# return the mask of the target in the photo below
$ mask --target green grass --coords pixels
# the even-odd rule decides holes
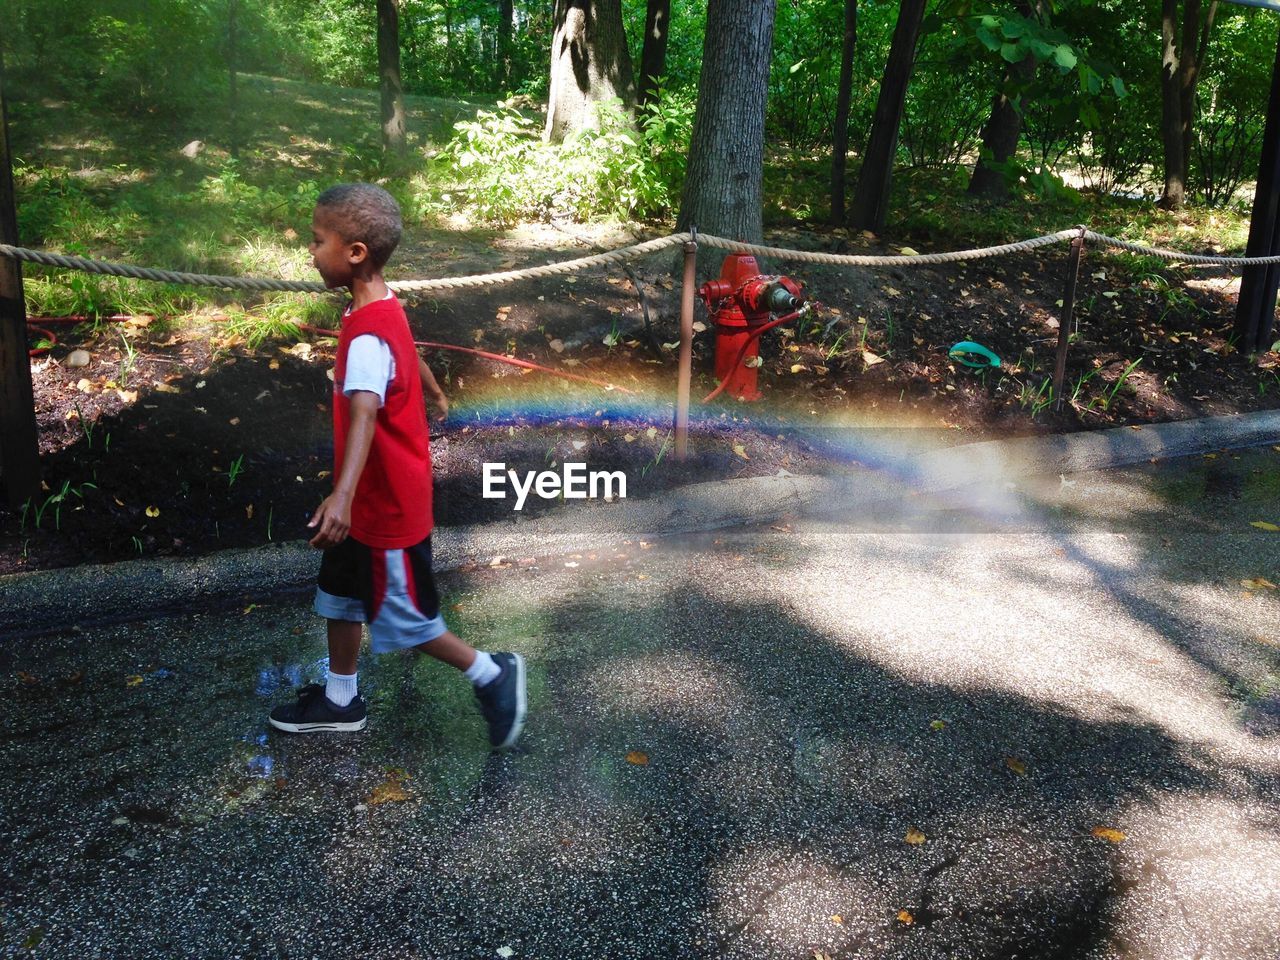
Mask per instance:
[[[234,159],[227,145],[227,117],[214,108],[206,125],[174,131],[172,121],[93,114],[73,103],[16,98],[12,123],[20,237],[24,245],[139,265],[211,273],[314,279],[306,247],[312,206],[321,189],[334,182],[378,179],[400,200],[410,228],[432,224],[443,208],[439,196],[446,189],[423,158],[450,137],[454,121],[475,115],[476,106],[462,102],[412,96],[408,98],[410,151],[405,162],[385,163],[378,139],[377,91],[349,90],[261,77],[243,77],[238,128],[245,134]],[[38,315],[133,313],[180,316],[211,306],[230,307],[243,335],[255,342],[288,330],[290,323],[312,323],[331,310],[324,298],[311,295],[247,294],[90,275],[29,266],[24,268],[29,312]],[[194,138],[207,147],[193,160],[180,155],[181,147]]]

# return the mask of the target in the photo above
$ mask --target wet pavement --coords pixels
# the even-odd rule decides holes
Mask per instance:
[[[1280,451],[1267,447],[1117,470],[1011,481],[705,535],[628,543],[556,557],[508,557],[502,566],[443,576],[446,618],[477,647],[522,651],[530,664],[531,720],[520,753],[490,756],[466,682],[433,661],[363,657],[361,689],[372,705],[369,729],[357,735],[294,737],[267,731],[266,711],[323,671],[323,628],[297,596],[11,641],[0,647],[0,675],[11,704],[0,726],[0,955],[66,957],[1016,958],[1275,958],[1280,952],[1280,621],[1280,533],[1254,524],[1280,525]]]

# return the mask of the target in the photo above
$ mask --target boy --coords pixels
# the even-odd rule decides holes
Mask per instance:
[[[321,504],[307,526],[318,529],[310,544],[323,550],[314,609],[327,620],[329,665],[326,683],[304,686],[295,703],[277,708],[270,713],[271,726],[288,732],[353,731],[364,728],[368,711],[358,693],[356,664],[364,622],[368,623],[374,653],[413,647],[462,671],[473,684],[495,750],[512,746],[522,731],[526,706],[525,665],[520,654],[477,652],[448,630],[440,614],[431,566],[432,478],[424,395],[444,418],[448,401],[414,346],[404,311],[384,282],[383,268],[402,236],[399,206],[385,190],[369,184],[343,184],[327,190],[316,202],[310,248],[314,265],[328,288],[349,287],[352,301],[342,321],[334,375],[335,482],[333,491]]]

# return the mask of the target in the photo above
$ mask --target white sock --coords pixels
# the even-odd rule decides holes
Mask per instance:
[[[329,671],[327,675],[326,686],[326,697],[336,705],[340,707],[347,707],[358,693],[357,678],[358,674],[342,675]]]
[[[498,677],[501,671],[499,667],[488,652],[477,651],[474,662],[464,673],[465,677],[476,687],[484,686]]]

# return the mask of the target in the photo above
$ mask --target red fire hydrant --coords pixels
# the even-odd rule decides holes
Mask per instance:
[[[716,327],[715,377],[723,383],[723,391],[732,397],[748,401],[758,400],[762,396],[757,387],[757,378],[759,338],[752,338],[753,331],[769,321],[771,314],[789,312],[799,309],[806,299],[802,286],[788,277],[762,275],[754,255],[734,254],[724,258],[720,278],[703,284],[698,291]]]

